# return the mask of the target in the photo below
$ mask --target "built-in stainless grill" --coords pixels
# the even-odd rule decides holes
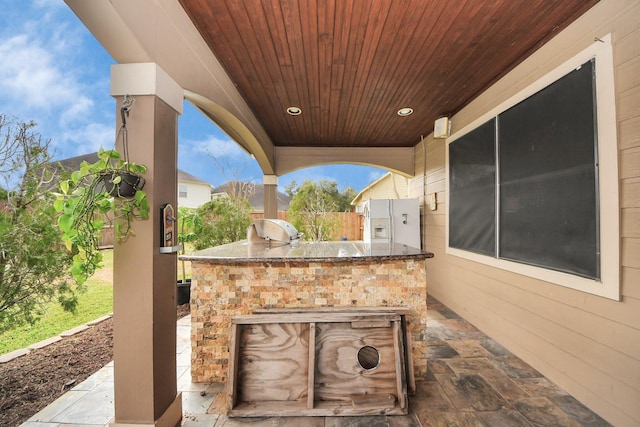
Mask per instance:
[[[252,225],[247,228],[247,241],[251,244],[255,244],[259,243],[263,244],[280,245],[288,244],[299,239],[303,235],[298,232],[294,226],[286,221],[277,219],[256,219]]]

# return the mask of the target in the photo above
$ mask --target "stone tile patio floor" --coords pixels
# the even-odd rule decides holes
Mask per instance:
[[[609,424],[539,373],[435,299],[429,297],[428,302],[428,326],[429,354],[427,378],[418,382],[416,396],[410,396],[410,414],[406,416],[234,418],[214,412],[214,398],[224,390],[222,384],[197,384],[191,382],[189,369],[190,361],[190,317],[179,319],[177,327],[177,356],[178,390],[182,392],[183,404],[183,426],[192,427],[282,426],[295,427],[401,427],[450,426],[608,426]],[[106,426],[113,417],[113,361],[24,423],[23,427]]]

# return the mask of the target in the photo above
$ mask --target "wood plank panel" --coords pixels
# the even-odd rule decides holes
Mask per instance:
[[[309,335],[308,358],[309,362],[307,376],[308,376],[307,383],[307,409],[311,409],[314,407],[315,397],[315,393],[314,386],[315,382],[316,350],[316,325],[314,321],[309,324]]]
[[[350,323],[317,323],[316,364],[316,383],[315,390],[316,400],[325,401],[338,401],[351,402],[354,396],[368,394],[376,396],[393,395],[397,398],[394,341],[392,328],[374,328],[353,330]],[[364,346],[370,346],[376,349],[379,354],[379,364],[377,368],[366,370],[358,363],[358,353]]]
[[[339,49],[342,53],[333,64],[339,69],[341,76],[340,80],[342,84],[340,86],[339,98],[336,102],[338,107],[335,136],[338,137],[347,133],[352,121],[351,115],[353,112],[354,108],[351,102],[351,90],[360,77],[357,71],[356,65],[360,54],[363,48],[365,34],[363,30],[367,25],[367,9],[366,4],[359,2],[345,2],[350,5],[342,10],[342,17],[341,21],[335,23],[346,23],[342,37],[335,39],[341,43]],[[334,91],[332,95],[337,96],[338,94]]]
[[[277,92],[282,103],[279,107],[280,109],[292,106],[296,106],[300,107],[303,96],[300,92],[297,86],[285,88],[285,82],[296,82],[294,62],[292,57],[292,53],[286,44],[272,42],[277,64],[271,62],[269,67],[280,72],[280,79],[277,86]],[[288,38],[284,20],[285,19],[280,2],[269,5],[265,4],[263,8],[265,17],[269,31],[269,38],[266,40],[285,40]],[[304,120],[296,120],[293,116],[288,119],[273,124],[275,132],[279,132],[297,134],[303,131],[305,124]]]
[[[391,116],[380,129],[380,139],[392,140],[396,137],[397,127],[409,119],[396,116],[395,112],[401,107],[408,106],[424,111],[424,106],[420,104],[420,97],[413,91],[407,93],[407,87],[404,92],[399,87],[394,85],[389,76],[393,76],[400,81],[408,79],[415,70],[412,65],[407,65],[407,59],[411,59],[415,62],[420,61],[412,53],[416,45],[423,44],[426,37],[426,33],[414,30],[427,20],[427,10],[432,11],[433,5],[425,1],[413,1],[404,7],[397,7],[392,9],[384,24],[385,39],[391,37],[391,42],[386,44],[382,43],[375,53],[375,62],[379,65],[374,67],[374,72],[370,73],[366,96],[375,107],[373,114],[379,117]],[[363,140],[369,140],[375,138],[375,130],[371,127],[363,131]],[[435,28],[429,28],[432,33]]]
[[[404,350],[398,347],[400,353],[405,355],[406,380],[409,393],[415,393],[416,389],[413,354],[411,350],[412,346],[411,327],[411,309],[404,307],[350,307],[346,309],[343,307],[317,307],[313,309],[314,313],[325,313],[325,321],[328,315],[332,316],[336,313],[346,313],[350,316],[356,316],[360,314],[366,315],[365,320],[358,320],[352,323],[352,328],[354,323],[364,323],[369,325],[373,322],[378,322],[383,321],[385,325],[389,325],[391,321],[389,317],[380,319],[379,315],[382,313],[391,313],[400,315],[399,324],[401,324],[402,338],[401,342],[404,346]],[[254,310],[254,314],[289,315],[293,313],[307,315],[309,314],[309,308],[276,308],[274,309],[258,309]],[[313,329],[309,336],[315,337],[316,335]],[[309,345],[315,348],[315,342]],[[315,322],[310,325],[315,329]],[[370,317],[373,313],[376,317],[374,318]],[[397,319],[394,315],[393,319]],[[315,353],[313,357],[315,361]]]
[[[400,315],[390,310],[381,310],[378,312],[373,312],[365,309],[356,311],[351,313],[338,307],[336,310],[310,310],[289,312],[288,309],[281,309],[283,313],[287,313],[286,318],[287,323],[326,323],[330,322],[341,323],[350,323],[356,321],[368,321],[374,318],[378,320],[395,321],[400,321]],[[268,312],[259,310],[255,312],[260,314],[234,316],[232,319],[232,324],[271,324],[275,322],[271,312],[272,308]]]
[[[249,417],[272,416],[399,414],[408,413],[403,319],[391,306],[378,311],[375,307],[359,308],[353,311],[330,307],[319,310],[297,309],[261,310],[259,314],[232,317],[232,373],[237,372],[230,380],[227,391],[229,415]],[[400,309],[404,317],[409,313],[409,309]],[[319,392],[329,393],[329,399],[324,398]]]
[[[352,87],[350,98],[350,108],[348,112],[347,119],[347,123],[370,123],[372,107],[369,103],[369,99],[365,97],[366,86],[369,77],[373,70],[372,63],[376,53],[380,46],[380,41],[382,37],[384,26],[376,24],[385,22],[387,16],[390,12],[388,5],[383,2],[378,2],[369,5],[367,12],[367,25],[362,28],[363,42],[361,48],[360,54],[354,65],[354,69],[356,78]],[[346,132],[345,138],[352,141],[357,141],[359,138],[359,132],[362,126],[351,126],[345,130]],[[359,108],[353,108],[356,104]],[[378,131],[379,127],[375,126]]]
[[[229,350],[231,356],[229,360],[229,374],[227,386],[229,391],[227,402],[227,409],[230,410],[235,406],[238,400],[237,389],[237,384],[236,384],[238,372],[238,368],[239,342],[239,332],[240,326],[236,325],[232,325],[231,330],[231,334]]]
[[[245,325],[241,326],[237,373],[238,375],[237,388],[238,400],[246,402],[271,401],[307,401],[308,389],[307,377],[309,368],[309,325],[301,323],[275,324],[265,324]]]
[[[335,0],[239,2],[235,1],[180,0],[181,4],[232,79],[276,146],[377,146],[414,147],[419,141],[420,135],[429,133],[438,115],[456,112],[484,88],[594,4],[596,0],[567,0],[552,6],[546,2],[499,0],[492,2],[438,2],[421,0],[362,2],[346,2]],[[284,113],[285,108],[295,103],[303,109],[303,115],[293,118]],[[415,111],[413,117],[401,118],[394,113],[401,106],[412,106]]]
[[[299,427],[294,421],[289,422],[289,420],[299,420],[303,417],[316,417],[314,418],[303,418],[311,421],[307,423],[311,426],[317,425],[315,419],[322,417],[381,415],[403,415],[408,412],[398,407],[390,408],[382,408],[377,405],[369,407],[353,407],[352,403],[336,402],[317,402],[316,407],[312,409],[308,409],[296,403],[288,403],[285,405],[279,402],[271,402],[249,403],[240,403],[233,411],[229,411],[231,416],[252,417],[273,417],[278,419],[279,425],[285,425]],[[282,417],[286,417],[287,421],[283,421]],[[247,421],[248,425],[253,421]],[[307,424],[302,424],[306,427]]]
[[[408,407],[407,394],[407,384],[405,380],[406,377],[405,366],[406,359],[402,356],[407,354],[404,346],[403,337],[403,329],[401,326],[400,322],[394,322],[392,326],[393,343],[396,378],[396,391],[395,395],[398,401],[399,406],[403,408]],[[389,399],[394,395],[388,395]]]
[[[392,317],[385,317],[382,319],[386,322],[397,319],[396,314],[407,315],[411,315],[411,309],[404,307],[386,307],[314,307],[312,310],[314,314],[325,313],[330,316],[324,316],[325,323],[329,319],[336,319],[333,321],[345,322],[344,317],[335,318],[334,315],[348,316],[351,318],[358,315],[357,319],[364,319],[364,321],[370,321],[372,315],[376,316],[372,319],[380,320],[378,316],[381,314],[392,314]],[[253,311],[256,314],[291,314],[293,313],[308,316],[311,309],[302,307],[288,307],[286,308],[259,308]],[[365,317],[358,317],[361,315],[365,315]]]
[[[340,229],[335,231],[334,240],[339,240],[345,237],[350,241],[357,240],[362,240],[363,216],[355,212],[338,212],[337,214],[340,219]]]

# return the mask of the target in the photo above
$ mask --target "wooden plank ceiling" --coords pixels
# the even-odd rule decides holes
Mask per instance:
[[[412,147],[433,130],[433,121],[440,116],[454,114],[490,85],[595,4],[596,0],[246,0],[179,0],[183,7],[209,46],[226,70],[276,146],[313,147]],[[413,107],[414,113],[406,118],[395,114],[402,107]],[[302,114],[293,117],[285,112],[290,105],[302,108]]]

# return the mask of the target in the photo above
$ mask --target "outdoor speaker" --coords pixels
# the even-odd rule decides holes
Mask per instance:
[[[434,126],[434,138],[438,139],[447,138],[449,135],[450,127],[450,123],[448,117],[441,117],[435,121]]]

